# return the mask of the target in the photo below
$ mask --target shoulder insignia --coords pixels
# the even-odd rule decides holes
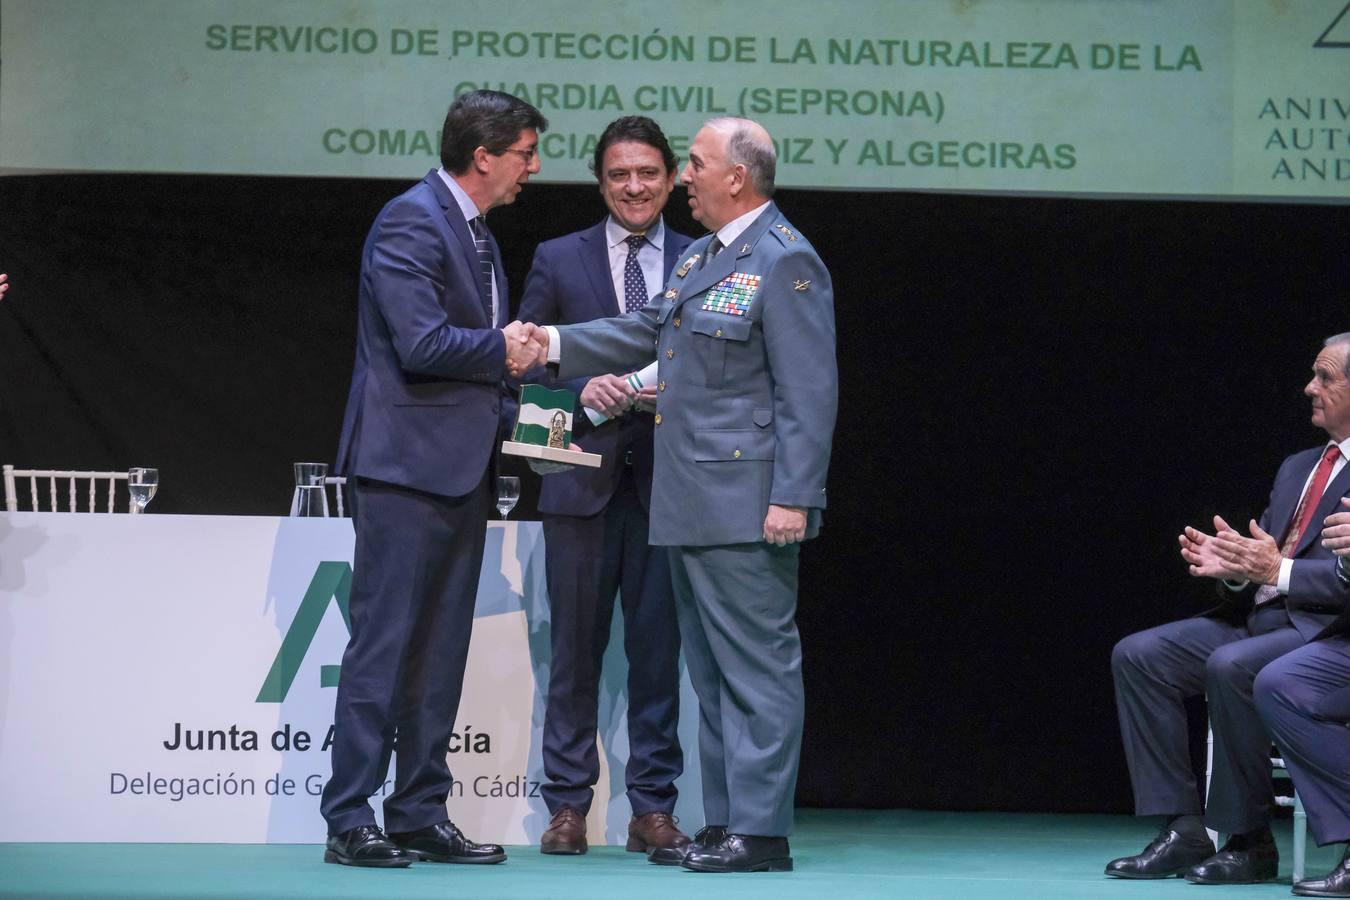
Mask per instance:
[[[803,292],[807,290],[811,282],[808,280],[794,280],[794,290],[798,292]]]
[[[691,268],[700,258],[700,254],[695,254],[683,262],[676,272],[677,277],[683,278],[686,277]]]
[[[780,223],[773,226],[778,230],[790,241],[796,241],[797,239],[796,235],[784,225]]]

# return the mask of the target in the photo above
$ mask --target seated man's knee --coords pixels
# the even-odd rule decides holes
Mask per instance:
[[[1116,643],[1112,651],[1111,660],[1112,671],[1118,673],[1125,670],[1145,668],[1148,660],[1156,653],[1157,642],[1149,631],[1140,631],[1127,636]]]
[[[1229,689],[1250,684],[1254,677],[1254,668],[1241,651],[1240,642],[1217,647],[1208,657],[1205,664],[1205,681],[1207,693],[1214,689]]]
[[[1253,684],[1253,696],[1256,707],[1264,714],[1275,709],[1280,706],[1285,698],[1285,675],[1275,662],[1263,668],[1257,675]]]

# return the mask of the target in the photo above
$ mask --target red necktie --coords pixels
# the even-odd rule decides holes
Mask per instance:
[[[1325,490],[1335,464],[1340,455],[1339,447],[1333,443],[1326,450],[1291,520],[1289,529],[1281,545],[1281,554],[1287,558],[1292,558],[1300,537],[1307,529]],[[1260,606],[1274,599],[1278,594],[1278,589],[1274,584],[1260,586],[1253,598],[1254,606]]]
[[[1319,504],[1336,462],[1340,456],[1340,448],[1335,444],[1331,444],[1326,450],[1291,522],[1291,527],[1283,543],[1282,552],[1285,557],[1292,557],[1300,538],[1306,531]]]

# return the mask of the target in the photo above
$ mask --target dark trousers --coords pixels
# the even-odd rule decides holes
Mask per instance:
[[[673,810],[677,794],[674,783],[683,770],[683,757],[677,734],[679,711],[679,632],[673,603],[666,549],[648,546],[648,521],[630,468],[626,470],[616,493],[603,512],[591,517],[543,515],[552,651],[542,753],[548,783],[540,790],[551,813],[566,806],[587,814],[600,770],[596,742],[598,695],[602,664],[611,629],[616,591],[621,599],[628,673],[628,726],[629,758],[625,772],[627,792],[634,815]]]
[[[449,498],[361,478],[349,483],[356,537],[350,612],[351,637],[344,654],[335,707],[332,774],[322,793],[321,810],[331,835],[375,821],[368,799],[384,788],[391,752],[397,751],[394,785],[383,801],[385,829],[397,832],[414,830],[447,820],[446,802],[452,781],[445,757],[460,698],[485,540],[486,523],[492,504],[486,473],[474,491],[460,498]]]
[[[787,836],[793,831],[793,810],[804,715],[801,642],[795,622],[800,544],[779,547],[760,542],[725,546],[669,548],[679,616],[688,670],[699,700],[700,723],[699,738],[705,824],[726,826],[734,833],[764,836]]]
[[[1274,659],[1304,644],[1282,605],[1266,605],[1249,616],[1244,626],[1198,616],[1132,634],[1118,643],[1111,656],[1119,719],[1138,815],[1204,814],[1207,826],[1219,832],[1238,833],[1254,830],[1268,822],[1272,793],[1269,753],[1271,740],[1256,711],[1252,693],[1257,673]],[[1212,779],[1208,801],[1202,805],[1191,766],[1184,699],[1199,695],[1206,696],[1214,739]]]
[[[1272,662],[1261,671],[1255,682],[1255,702],[1262,719],[1282,754],[1308,816],[1308,823],[1318,844],[1350,841],[1350,726],[1350,638],[1336,637],[1310,643]]]

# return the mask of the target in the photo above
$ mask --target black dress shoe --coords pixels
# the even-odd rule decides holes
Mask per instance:
[[[1158,879],[1179,876],[1194,866],[1210,858],[1214,853],[1214,845],[1205,837],[1187,835],[1165,827],[1157,837],[1139,854],[1113,860],[1106,866],[1105,874],[1116,877],[1134,879]]]
[[[688,850],[681,864],[684,868],[701,872],[729,872],[792,871],[793,863],[786,837],[774,837],[756,836],[727,833],[723,839],[715,845]]]
[[[1235,835],[1218,853],[1187,871],[1184,876],[1188,882],[1199,884],[1252,884],[1276,880],[1278,869],[1278,851],[1273,840],[1240,843]]]
[[[493,844],[479,844],[470,840],[449,820],[411,832],[390,833],[390,839],[418,860],[447,863],[476,864],[495,864],[506,860],[506,854],[501,846]]]
[[[677,866],[681,864],[689,851],[696,849],[707,849],[719,843],[725,838],[727,833],[726,826],[717,825],[715,826],[706,826],[697,832],[691,842],[681,847],[655,847],[650,850],[647,855],[649,862],[660,865]]]
[[[1350,898],[1350,846],[1348,846],[1346,852],[1338,866],[1321,879],[1311,879],[1297,882],[1293,885],[1292,894],[1301,896],[1340,898]]]
[[[362,825],[328,837],[323,862],[362,867],[407,867],[414,859],[389,840],[379,827],[374,825]]]

